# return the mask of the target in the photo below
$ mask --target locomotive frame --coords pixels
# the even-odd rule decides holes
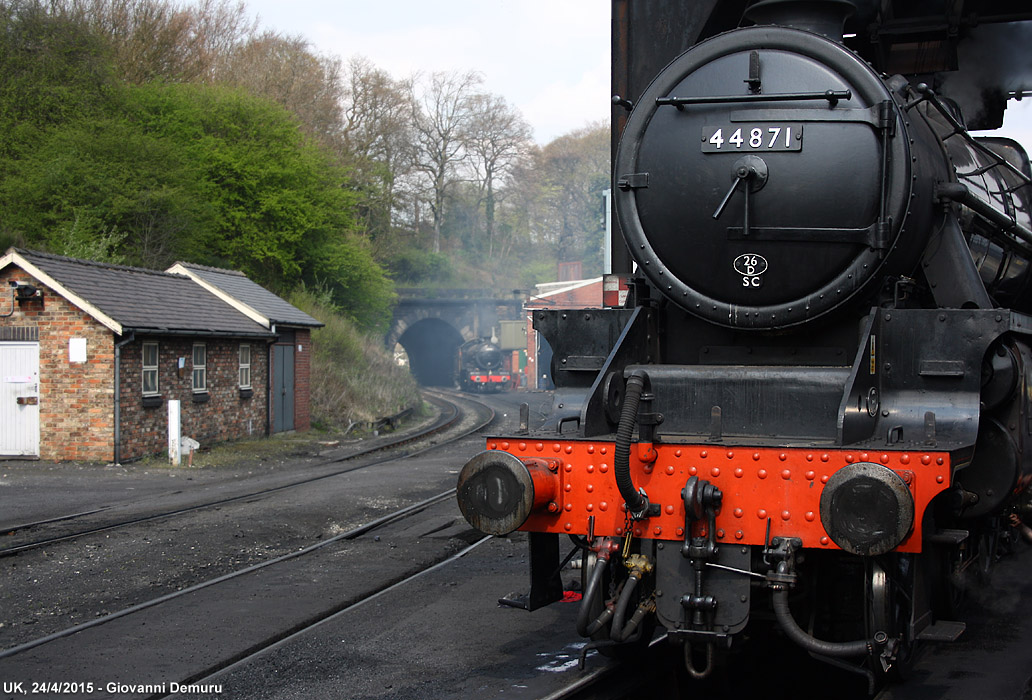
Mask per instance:
[[[716,32],[667,64],[616,120],[622,134],[613,163],[615,217],[639,272],[620,276],[629,291],[624,308],[534,312],[533,321],[555,352],[555,410],[545,430],[495,437],[459,473],[458,502],[467,521],[487,533],[530,532],[531,610],[559,598],[560,535],[567,535],[584,556],[583,600],[577,630],[605,650],[648,639],[653,623],[683,645],[688,673],[704,678],[760,612],[775,620],[780,633],[819,658],[837,658],[874,680],[905,670],[918,640],[955,640],[965,626],[956,620],[957,575],[989,571],[1001,531],[998,524],[1021,474],[1032,473],[1032,302],[1029,291],[1032,250],[1032,168],[1017,144],[971,138],[954,106],[924,82],[879,73],[842,44],[842,22],[855,7],[845,0],[760,0],[745,15],[757,25]],[[625,40],[628,6],[614,2],[614,43]],[[616,62],[617,83],[634,72]]]

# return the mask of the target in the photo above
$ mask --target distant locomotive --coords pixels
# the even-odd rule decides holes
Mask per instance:
[[[511,373],[505,369],[505,357],[498,344],[489,339],[472,339],[459,347],[457,358],[457,382],[463,391],[481,393],[503,391],[511,387]]]
[[[556,412],[545,430],[496,437],[460,471],[458,502],[467,521],[488,534],[530,531],[531,610],[559,598],[560,535],[568,535],[584,556],[584,589],[577,629],[603,647],[646,639],[656,623],[682,644],[690,674],[704,677],[750,626],[774,619],[782,634],[819,657],[837,657],[873,679],[905,667],[919,639],[954,640],[964,629],[954,618],[958,576],[989,569],[1000,531],[999,522],[1021,474],[1032,472],[1032,316],[1029,160],[1021,146],[1003,138],[972,138],[955,106],[920,81],[880,74],[842,42],[842,24],[855,7],[844,0],[797,2],[762,0],[746,10],[751,25],[711,36],[672,60],[633,103],[614,160],[613,187],[616,216],[638,272],[619,281],[630,292],[623,308],[534,312],[534,324],[555,350]]]

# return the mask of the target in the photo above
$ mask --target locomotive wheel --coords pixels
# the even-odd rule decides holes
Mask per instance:
[[[910,555],[891,555],[870,560],[867,569],[866,593],[867,603],[867,636],[872,639],[877,632],[884,632],[889,638],[884,650],[872,660],[876,676],[896,681],[905,679],[909,674],[914,659],[915,641],[912,635],[913,596],[916,578],[915,562]]]

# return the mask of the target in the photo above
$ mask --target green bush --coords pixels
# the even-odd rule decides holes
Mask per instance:
[[[385,265],[390,275],[398,285],[423,286],[445,285],[451,283],[454,273],[452,262],[447,255],[408,248],[393,255],[386,261]]]

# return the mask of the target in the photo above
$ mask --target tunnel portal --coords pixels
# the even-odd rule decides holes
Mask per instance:
[[[459,331],[445,321],[435,318],[426,318],[407,328],[398,341],[408,355],[411,371],[418,383],[424,386],[453,386],[455,381],[457,349],[463,342],[463,338]]]

